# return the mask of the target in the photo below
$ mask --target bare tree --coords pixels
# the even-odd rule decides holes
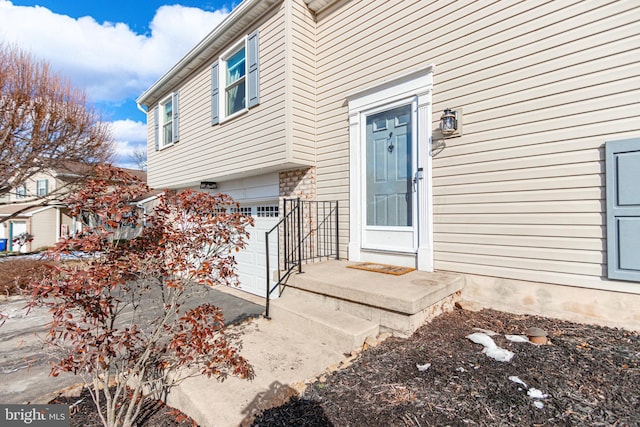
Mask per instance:
[[[88,102],[84,90],[76,88],[66,79],[54,71],[48,63],[35,57],[16,46],[0,43],[0,198],[27,182],[37,174],[49,174],[58,170],[69,171],[69,165],[85,172],[76,175],[82,179],[91,166],[111,160],[113,155],[113,141],[110,124],[101,120],[101,116]],[[55,194],[49,193],[47,199],[54,198]]]
[[[132,162],[136,165],[139,170],[146,171],[147,169],[147,155],[146,148],[142,146],[137,146],[130,155],[129,157]]]

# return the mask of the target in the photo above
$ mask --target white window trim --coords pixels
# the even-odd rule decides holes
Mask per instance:
[[[241,40],[226,51],[218,58],[219,69],[218,76],[218,102],[219,122],[222,123],[244,114],[249,111],[248,104],[248,60],[247,56],[248,50],[248,34]],[[245,95],[244,108],[230,115],[227,115],[226,110],[226,73],[227,71],[226,62],[231,55],[243,47],[244,45],[245,53],[245,76],[244,74]]]
[[[16,188],[16,199],[23,199],[27,198],[27,188],[26,184],[22,184]]]
[[[48,179],[40,179],[36,181],[36,196],[39,197],[43,197],[49,194],[48,183]],[[44,194],[40,194],[40,188],[41,190],[40,184],[44,182]]]
[[[165,149],[174,145],[173,136],[174,127],[173,122],[174,121],[173,112],[175,107],[173,104],[173,93],[170,93],[169,95],[159,101],[158,106],[158,121],[159,119],[158,128],[158,151]],[[170,143],[164,145],[164,126],[166,123],[164,120],[164,111],[163,107],[167,102],[168,100],[172,103],[171,126],[172,138]]]

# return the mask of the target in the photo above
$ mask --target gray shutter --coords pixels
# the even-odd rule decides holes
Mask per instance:
[[[258,31],[257,31],[248,36],[248,47],[247,51],[248,69],[248,89],[248,98],[247,107],[250,108],[259,104],[259,54]]]
[[[174,143],[178,142],[179,138],[179,96],[178,91],[172,94],[173,123],[172,124],[172,142]]]
[[[218,124],[220,119],[219,114],[219,66],[217,62],[212,65],[211,70],[211,124],[214,125]]]
[[[607,219],[608,277],[612,279],[635,281],[640,281],[640,139],[623,140],[606,142],[606,183]]]
[[[159,108],[157,105],[154,109],[154,136],[155,150],[158,151],[159,149]]]

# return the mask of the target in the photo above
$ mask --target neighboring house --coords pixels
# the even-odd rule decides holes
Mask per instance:
[[[12,217],[8,220],[0,223],[0,239],[7,239],[7,250],[18,250],[13,243],[13,238],[19,234],[25,232],[33,235],[33,240],[22,247],[21,251],[26,252],[54,245],[61,238],[82,230],[82,221],[68,215],[68,211],[63,201],[67,194],[75,189],[82,180],[86,178],[88,169],[82,165],[70,165],[66,168],[36,175],[24,184],[17,187],[0,199],[0,218]],[[146,182],[146,172],[128,169],[124,170]]]
[[[640,4],[635,1],[476,2],[456,1],[245,0],[218,26],[137,100],[148,109],[148,178],[150,187],[180,189],[215,183],[216,190],[230,194],[256,217],[256,236],[274,225],[285,197],[340,201],[340,256],[350,259],[413,266],[424,271],[441,270],[465,274],[465,297],[496,308],[640,327],[640,82]],[[240,268],[244,289],[260,294],[264,277],[261,242],[255,241]]]

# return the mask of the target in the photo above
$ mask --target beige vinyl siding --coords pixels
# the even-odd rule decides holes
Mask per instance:
[[[348,115],[345,96],[407,72],[434,63],[433,126],[437,130],[439,117],[446,107],[463,107],[463,137],[433,141],[445,145],[433,158],[434,245],[436,269],[523,280],[636,292],[640,292],[638,285],[606,280],[603,142],[640,135],[640,4],[634,1],[602,2],[559,1],[555,2],[411,2],[395,0],[363,2],[347,1],[337,3],[318,15],[317,64],[317,133],[318,197],[339,199],[343,210],[348,209]],[[348,224],[346,218],[341,225],[344,232]]]
[[[56,242],[56,231],[57,223],[56,218],[58,214],[58,210],[54,208],[50,208],[34,214],[30,219],[30,233],[34,236],[30,248],[33,250],[43,247],[53,246]]]
[[[293,160],[315,163],[315,111],[316,107],[315,90],[315,24],[312,13],[302,1],[292,1],[290,7],[290,14],[291,26],[289,43],[291,66],[291,89],[290,93],[291,101],[291,127],[293,146]]]
[[[156,188],[170,187],[175,188],[189,186],[206,179],[217,179],[242,174],[248,175],[261,173],[265,170],[277,169],[291,160],[291,151],[287,149],[285,109],[285,71],[282,65],[285,61],[285,43],[282,36],[284,29],[284,7],[282,4],[269,12],[255,27],[247,30],[248,34],[259,28],[260,34],[259,46],[260,74],[260,104],[246,113],[215,126],[211,126],[211,65],[224,51],[234,44],[228,45],[189,78],[181,86],[171,89],[179,91],[180,139],[177,144],[156,152],[153,145],[154,130],[153,112],[149,109],[149,166],[148,181],[150,186]]]

